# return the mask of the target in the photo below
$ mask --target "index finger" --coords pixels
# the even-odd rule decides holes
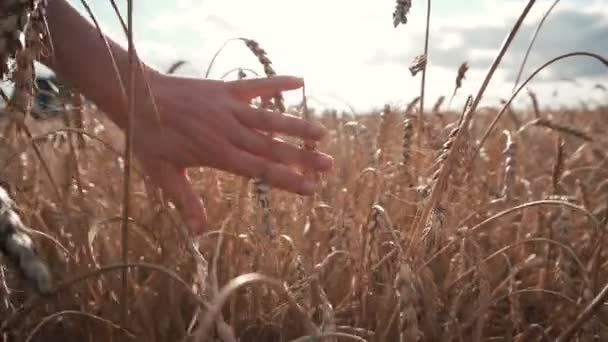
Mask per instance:
[[[241,100],[247,101],[257,97],[269,97],[273,96],[277,93],[285,91],[294,90],[303,87],[304,83],[303,79],[295,76],[272,76],[274,77],[263,78],[247,79],[231,81],[226,82],[230,92],[235,96]]]

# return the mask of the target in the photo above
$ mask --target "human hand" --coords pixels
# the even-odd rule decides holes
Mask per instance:
[[[128,75],[136,74],[136,83],[134,123],[132,127],[133,150],[148,177],[172,199],[191,229],[200,234],[207,226],[204,206],[196,195],[186,175],[186,167],[211,167],[247,177],[261,178],[271,186],[304,195],[311,195],[315,190],[315,185],[289,167],[294,166],[312,171],[328,171],[334,161],[328,156],[317,152],[307,151],[266,136],[264,132],[274,132],[312,141],[320,140],[324,133],[323,128],[296,117],[249,107],[248,101],[259,96],[266,98],[278,92],[296,89],[303,86],[303,80],[292,77],[280,77],[234,81],[203,80],[162,74],[146,66],[141,69],[132,67],[127,49],[108,38],[101,40],[97,29],[66,1],[49,1],[48,22],[53,49],[52,58],[44,58],[44,63],[77,88],[123,130],[127,127],[128,118],[125,103],[117,100],[123,96],[118,80],[127,85]],[[156,114],[146,86],[141,80],[141,75],[146,75],[159,111],[160,119]],[[109,58],[108,52],[112,52],[113,60]]]
[[[278,92],[296,89],[303,86],[303,81],[299,78],[283,76],[233,81],[202,80],[155,73],[150,73],[149,80],[160,116],[160,125],[150,100],[136,106],[134,130],[134,152],[148,177],[171,198],[191,229],[200,234],[208,226],[204,205],[196,194],[186,174],[186,167],[211,167],[246,177],[261,178],[271,186],[302,195],[312,195],[316,189],[314,181],[293,170],[293,166],[303,170],[322,172],[330,170],[334,160],[328,155],[315,151],[306,150],[265,134],[271,132],[317,141],[324,136],[325,130],[319,125],[294,116],[251,107],[248,102],[255,97],[269,97]]]

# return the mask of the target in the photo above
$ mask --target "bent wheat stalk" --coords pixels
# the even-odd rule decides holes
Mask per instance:
[[[234,37],[236,38],[231,38],[225,41],[222,45],[214,54],[206,70],[204,78],[208,78],[209,77],[211,70],[215,62],[215,61],[219,55],[229,43],[234,41],[241,40],[243,39],[239,37]]]
[[[120,330],[133,340],[137,337],[134,334],[123,328],[119,325],[109,320],[99,316],[86,312],[82,311],[70,310],[64,310],[52,314],[47,316],[38,323],[30,332],[24,342],[28,342],[32,341],[35,336],[44,326],[52,321],[52,320],[57,319],[58,321],[62,318],[69,315],[82,317],[97,321],[102,323],[113,329]]]
[[[420,121],[419,124],[419,128],[423,128],[423,122],[422,118],[424,113],[425,93],[426,82],[427,70],[427,62],[425,62],[422,68],[421,80],[420,99],[420,110],[419,117]],[[427,0],[427,11],[426,22],[425,37],[424,52],[425,60],[428,61],[430,31],[431,4],[432,2],[431,0]]]
[[[602,225],[598,218],[586,209],[583,207],[565,201],[557,200],[540,200],[538,201],[531,201],[502,211],[490,217],[465,231],[463,235],[447,243],[427,260],[423,263],[423,267],[427,266],[434,260],[462,240],[488,228],[489,224],[505,216],[528,208],[540,206],[553,206],[567,208],[577,211],[581,215],[586,216],[598,232],[601,232]]]
[[[101,267],[75,276],[58,284],[48,292],[48,296],[55,296],[70,289],[75,285],[111,272],[120,271],[126,268],[133,268],[147,270],[155,272],[167,278],[172,280],[182,288],[186,294],[193,298],[198,306],[209,309],[209,304],[195,292],[189,284],[175,272],[165,267],[159,265],[142,262],[132,262],[128,264],[122,263],[107,265]],[[0,332],[5,332],[15,325],[16,322],[42,302],[42,298],[38,297],[33,297],[16,309],[13,314],[0,323]]]
[[[561,0],[555,0],[554,2],[548,10],[543,16],[536,28],[531,39],[523,60],[520,66],[516,79],[514,83],[512,93],[516,89],[519,83],[522,74],[528,59],[530,53],[535,42],[539,32],[548,16],[558,3]]]
[[[604,303],[608,295],[608,283],[601,291],[578,316],[574,322],[564,330],[564,332],[554,341],[561,342],[570,341],[574,334],[580,329],[582,325],[592,317],[600,308]]]
[[[477,146],[477,153],[484,144],[488,137],[492,132],[498,121],[506,110],[510,105],[515,98],[524,87],[529,82],[539,73],[544,69],[550,65],[560,60],[572,57],[579,56],[587,56],[595,59],[599,61],[604,64],[604,66],[608,67],[608,59],[605,58],[597,54],[588,52],[573,52],[571,53],[564,54],[550,60],[535,70],[518,88],[511,96],[507,102],[503,106],[491,123],[485,132],[483,136],[479,142]]]

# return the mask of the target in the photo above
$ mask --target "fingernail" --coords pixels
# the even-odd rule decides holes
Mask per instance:
[[[319,154],[316,159],[317,164],[323,169],[325,170],[331,168],[333,165],[333,158],[330,156],[326,154]]]
[[[326,129],[321,125],[317,124],[313,124],[311,127],[310,132],[313,136],[317,138],[321,138],[325,133]]]
[[[316,190],[316,183],[310,180],[306,180],[302,185],[302,190],[304,195],[313,195]]]

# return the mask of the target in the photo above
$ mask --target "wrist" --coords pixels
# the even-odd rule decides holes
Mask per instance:
[[[115,85],[107,89],[106,95],[99,98],[97,105],[109,118],[123,130],[127,127],[129,111],[129,95],[134,96],[136,114],[149,111],[147,109],[151,107],[151,103],[150,99],[154,92],[154,85],[163,77],[162,73],[144,63],[140,66],[135,65],[132,73],[127,62],[125,67],[119,69],[119,71],[121,85],[115,77],[116,82],[111,83]],[[134,93],[131,95],[130,84],[130,78],[132,74],[135,77],[134,82]]]

